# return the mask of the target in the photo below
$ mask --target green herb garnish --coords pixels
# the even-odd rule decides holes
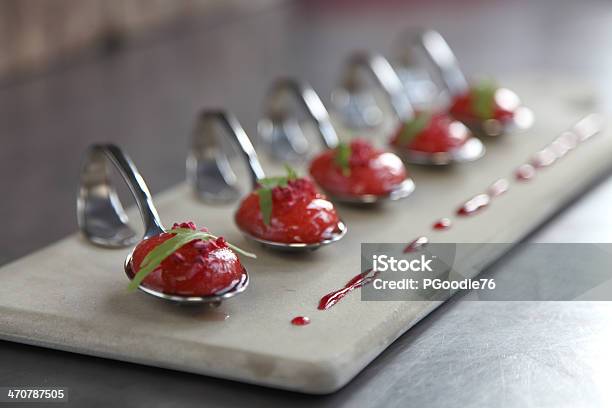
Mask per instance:
[[[490,80],[482,80],[471,88],[471,99],[472,109],[476,116],[484,120],[492,118],[494,113],[495,101],[495,94],[498,88],[494,81]]]
[[[167,257],[171,255],[183,246],[192,241],[197,239],[206,241],[218,239],[218,237],[206,232],[199,231],[186,228],[179,228],[166,231],[165,233],[174,234],[174,236],[160,244],[147,254],[139,266],[138,271],[128,286],[129,292],[137,289],[141,282],[164,261]],[[228,247],[241,254],[249,257],[256,258],[256,255],[243,250],[227,242]]]
[[[397,139],[398,144],[402,145],[406,145],[410,143],[417,135],[427,127],[430,122],[432,115],[430,112],[417,112],[414,118],[406,122],[403,126],[400,134]]]
[[[350,158],[352,153],[350,144],[344,143],[340,143],[335,149],[334,162],[341,170],[344,176],[350,176],[351,172],[350,165]]]
[[[270,225],[272,213],[272,189],[276,187],[287,187],[289,181],[297,179],[298,175],[296,171],[288,165],[284,165],[288,175],[281,177],[269,177],[258,180],[259,187],[255,191],[259,198],[259,205],[263,221],[265,225]]]

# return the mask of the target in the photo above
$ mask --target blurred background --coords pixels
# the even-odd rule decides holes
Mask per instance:
[[[262,101],[270,81],[281,75],[292,75],[309,81],[326,102],[338,81],[343,60],[354,49],[365,49],[389,55],[400,32],[409,27],[429,27],[439,30],[451,44],[468,74],[488,74],[498,77],[555,73],[586,78],[605,90],[611,89],[612,4],[605,0],[526,0],[404,1],[240,0],[0,0],[0,121],[1,129],[0,166],[0,210],[5,228],[0,241],[0,264],[13,260],[75,231],[74,201],[80,157],[87,145],[95,141],[108,141],[122,144],[138,165],[154,193],[184,180],[184,161],[194,117],[202,107],[227,107],[237,115],[247,131],[252,133],[263,110]]]

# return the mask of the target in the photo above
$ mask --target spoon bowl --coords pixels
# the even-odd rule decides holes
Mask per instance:
[[[508,121],[502,122],[496,119],[489,119],[482,121],[461,121],[474,133],[478,135],[482,135],[491,137],[495,137],[528,129],[534,124],[534,115],[532,110],[524,106],[520,106],[515,111],[512,119]]]
[[[337,229],[330,238],[321,241],[316,243],[286,243],[271,241],[256,237],[241,229],[241,233],[248,239],[261,245],[267,248],[286,252],[290,252],[313,251],[318,249],[323,246],[331,244],[338,241],[345,236],[348,230],[347,226],[340,220],[337,225]]]
[[[322,189],[325,193],[332,200],[340,203],[361,205],[359,204],[372,205],[390,201],[395,201],[409,196],[415,189],[415,182],[410,178],[408,178],[401,183],[393,188],[391,191],[384,195],[363,194],[361,195],[346,195],[334,193],[328,190]]]
[[[475,137],[471,137],[460,147],[447,152],[426,153],[421,151],[396,149],[396,153],[408,163],[423,165],[437,165],[441,166],[456,163],[461,163],[474,161],[484,156],[486,149],[483,143]]]

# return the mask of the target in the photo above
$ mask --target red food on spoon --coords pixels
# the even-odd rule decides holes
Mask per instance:
[[[493,83],[489,81],[483,81],[472,86],[468,91],[463,94],[456,96],[452,102],[450,113],[457,119],[467,123],[479,122],[493,119],[499,121],[503,124],[513,120],[516,110],[521,105],[520,100],[516,94],[508,89],[498,87]]]
[[[334,233],[338,232],[339,219],[334,206],[325,196],[317,191],[315,185],[309,180],[305,178],[298,178],[293,170],[288,169],[288,177],[276,177],[259,180],[259,187],[244,198],[235,216],[236,223],[242,230],[257,238],[274,242],[285,243],[304,243],[308,244],[317,243],[333,237]]]
[[[241,281],[245,269],[236,254],[222,237],[214,237],[207,239],[193,239],[166,256],[141,282],[142,286],[167,294],[187,296],[207,296],[222,293],[230,289]],[[163,243],[180,234],[187,234],[200,232],[207,233],[206,229],[197,231],[194,223],[188,222],[174,225],[170,231],[141,241],[134,249],[130,265],[132,273],[132,278],[146,265],[145,258]],[[184,235],[188,239],[192,235]]]
[[[327,150],[314,159],[310,167],[310,173],[316,182],[326,191],[333,194],[348,196],[369,195],[383,196],[391,192],[407,178],[407,172],[401,160],[396,155],[374,148],[368,141],[356,139],[349,144],[341,144],[336,148]]]
[[[462,147],[471,136],[470,131],[461,123],[442,113],[417,112],[413,119],[401,125],[391,141],[391,145],[401,150],[411,150],[426,153],[435,153],[448,152]]]

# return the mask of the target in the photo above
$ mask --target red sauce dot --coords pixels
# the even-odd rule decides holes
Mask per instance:
[[[487,194],[488,193],[490,197],[497,197],[505,193],[509,188],[509,181],[503,178],[497,180],[493,183],[491,184],[487,190]]]
[[[302,326],[307,325],[310,323],[310,318],[305,316],[300,316],[296,317],[291,320],[291,324],[298,326]]]
[[[528,164],[523,164],[516,170],[515,175],[516,179],[520,181],[528,181],[532,179],[535,175],[535,169],[532,165]]]
[[[406,253],[416,252],[428,244],[429,241],[427,237],[423,236],[417,238],[410,243],[404,248],[403,252]]]
[[[473,214],[489,205],[490,201],[490,198],[488,194],[479,194],[464,203],[457,211],[457,215],[464,216],[468,216]]]
[[[532,157],[531,162],[532,165],[538,168],[546,167],[552,165],[557,159],[557,155],[550,147],[546,147],[538,152]]]
[[[438,230],[445,230],[451,227],[451,220],[448,218],[441,218],[440,220],[436,221],[433,225],[433,229]]]

